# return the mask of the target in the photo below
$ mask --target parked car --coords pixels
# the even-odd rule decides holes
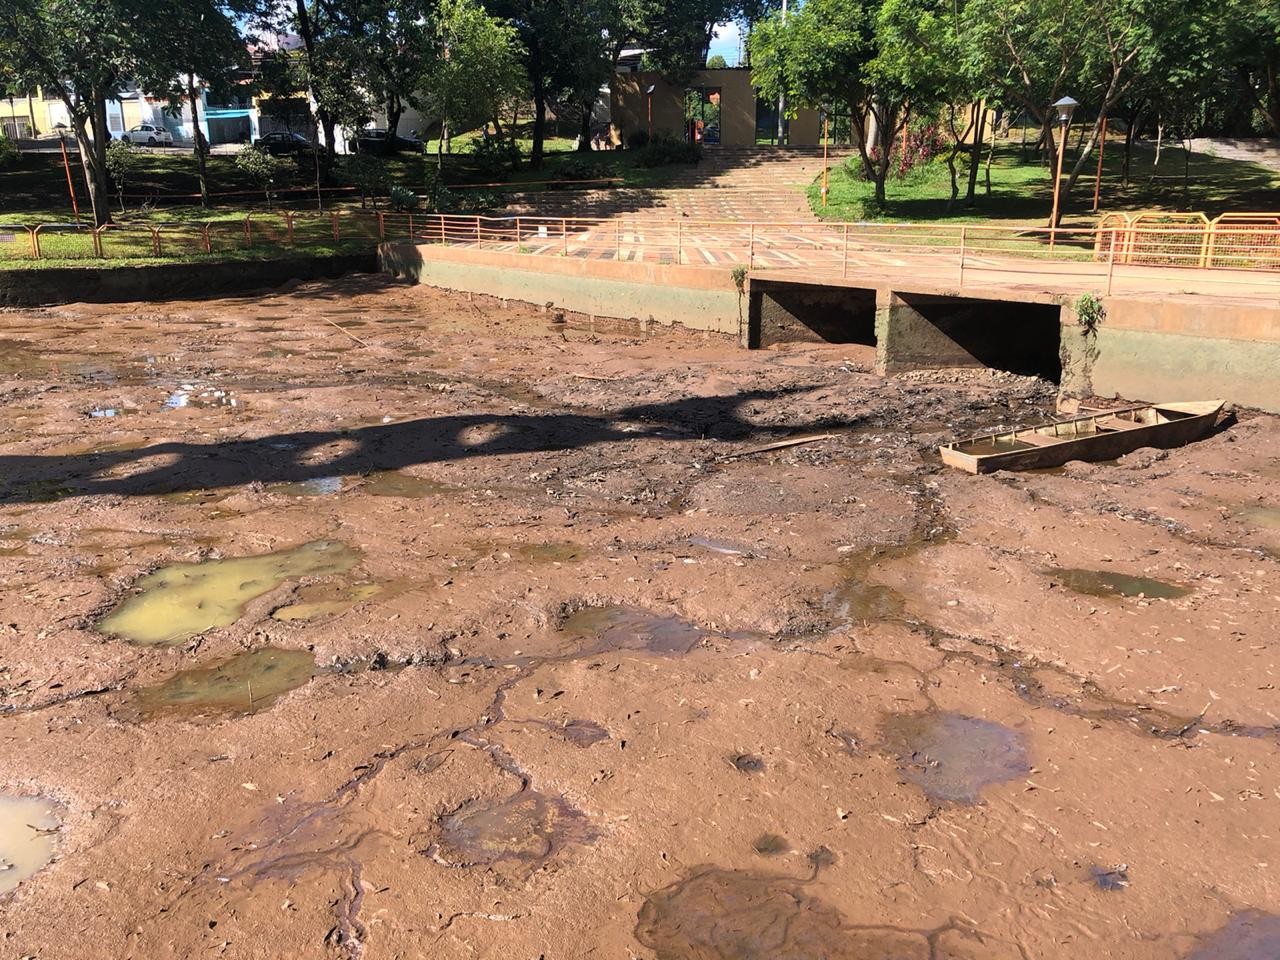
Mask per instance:
[[[305,137],[297,133],[285,131],[275,131],[267,134],[254,141],[254,146],[272,155],[279,156],[296,156],[314,153],[316,149],[315,145]]]
[[[356,137],[348,140],[348,149],[363,153],[380,154],[386,150],[388,131],[382,128],[367,128],[360,131]],[[402,136],[397,134],[392,152],[411,152],[422,153],[424,147],[423,143],[419,138]]]
[[[144,144],[151,146],[161,145],[166,146],[173,146],[173,136],[168,130],[161,126],[149,123],[142,123],[131,128],[120,137],[125,143]]]

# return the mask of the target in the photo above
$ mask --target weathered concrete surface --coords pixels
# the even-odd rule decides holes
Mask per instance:
[[[882,291],[877,312],[876,336],[878,372],[889,374],[910,370],[955,367],[992,367],[1022,373],[1033,373],[1057,380],[1059,372],[1059,307],[1052,305],[976,299],[921,293]]]
[[[103,268],[95,267],[18,269],[0,270],[0,306],[35,306],[75,302],[109,303],[145,300],[191,299],[270,290],[289,280],[335,279],[350,273],[372,273],[378,270],[377,258],[372,253],[323,257],[301,257],[272,260],[161,264]]]
[[[679,326],[691,329],[740,337],[745,329],[746,295],[739,291],[728,266],[722,272],[686,266],[530,256],[522,254],[425,244],[387,243],[379,248],[383,270],[436,287],[558,307],[585,314]]]

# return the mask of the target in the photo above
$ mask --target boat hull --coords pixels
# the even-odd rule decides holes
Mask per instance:
[[[1057,467],[1074,460],[1090,462],[1112,460],[1144,447],[1163,449],[1175,448],[1203,439],[1214,430],[1221,405],[1211,411],[1168,422],[1137,426],[1127,429],[1063,439],[1051,444],[1006,452],[976,455],[967,453],[950,444],[939,448],[943,463],[973,474],[980,474],[1003,470],[1025,470]]]

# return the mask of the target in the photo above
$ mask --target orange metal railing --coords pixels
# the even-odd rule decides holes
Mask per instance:
[[[126,223],[93,229],[74,224],[0,227],[0,263],[6,260],[156,258],[355,245],[402,242],[467,246],[516,254],[726,269],[742,266],[753,272],[792,271],[845,278],[922,271],[958,284],[1044,282],[1112,290],[1117,278],[1157,277],[1164,267],[1189,270],[1192,283],[1219,287],[1280,287],[1280,213],[1229,213],[1211,221],[1202,214],[1108,214],[1093,227],[1049,229],[1022,225],[710,221],[626,215],[606,219],[348,211],[321,213],[278,211],[229,220],[177,223]]]

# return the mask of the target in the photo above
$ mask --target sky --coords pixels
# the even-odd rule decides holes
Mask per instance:
[[[718,54],[724,57],[729,66],[737,66],[740,58],[740,45],[739,29],[737,23],[727,23],[716,26],[715,36],[709,47],[708,57]]]

